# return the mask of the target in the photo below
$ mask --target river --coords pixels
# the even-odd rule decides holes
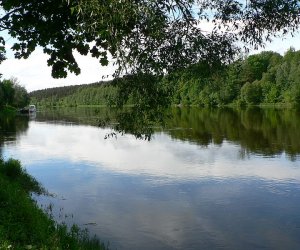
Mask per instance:
[[[28,172],[33,175],[53,196],[34,196],[40,206],[46,209],[51,204],[51,213],[57,221],[69,224],[75,223],[83,228],[87,227],[91,235],[95,234],[104,242],[109,242],[110,249],[277,249],[300,249],[300,111],[291,109],[220,109],[174,108],[167,113],[163,124],[155,123],[149,124],[146,130],[136,125],[142,124],[139,119],[134,126],[138,133],[117,127],[118,133],[114,130],[118,124],[122,124],[114,113],[105,109],[67,109],[38,112],[35,117],[20,117],[7,121],[1,121],[0,132],[0,149],[4,158],[12,157],[20,160]],[[144,137],[142,132],[147,130],[148,136]],[[108,123],[101,123],[105,119]]]

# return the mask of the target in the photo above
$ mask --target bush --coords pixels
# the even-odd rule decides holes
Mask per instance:
[[[0,162],[0,174],[8,179],[13,182],[16,182],[21,185],[21,186],[24,190],[30,192],[28,191],[39,193],[44,193],[45,191],[41,186],[33,177],[28,174],[24,168],[23,168],[18,160],[10,159],[6,162],[2,159]]]
[[[5,161],[4,163],[2,159],[2,167],[1,165],[0,170],[3,174],[12,179],[17,179],[22,174],[22,170],[20,162],[18,160],[10,159],[6,162]]]

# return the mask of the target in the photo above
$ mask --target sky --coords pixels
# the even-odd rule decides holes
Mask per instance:
[[[74,74],[69,73],[67,78],[55,79],[51,77],[51,68],[47,66],[47,62],[48,56],[43,53],[41,48],[39,48],[27,59],[14,59],[13,54],[9,49],[13,42],[12,39],[7,38],[7,59],[0,66],[0,71],[3,75],[3,78],[8,79],[15,76],[19,81],[20,85],[24,86],[29,92],[40,89],[72,85],[93,83],[102,80],[102,76],[105,76],[105,80],[111,80],[114,69],[112,65],[103,68],[99,63],[98,60],[89,56],[82,56],[75,52],[75,57],[81,69],[81,74],[77,76]],[[275,39],[270,43],[268,43],[264,49],[262,48],[256,51],[252,51],[251,53],[258,53],[264,50],[271,50],[283,54],[291,47],[293,47],[297,50],[300,50],[300,32],[295,37],[288,36],[283,39],[279,38]]]

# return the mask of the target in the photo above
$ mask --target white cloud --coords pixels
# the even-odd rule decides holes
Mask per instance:
[[[43,53],[42,49],[38,49],[27,59],[15,59],[11,56],[0,65],[0,71],[3,75],[4,78],[17,77],[21,84],[29,91],[40,89],[47,88],[70,85],[84,84],[96,82],[102,80],[102,76],[106,77],[104,80],[112,79],[113,70],[113,66],[111,65],[104,67],[101,66],[97,59],[93,58],[90,56],[82,56],[78,53],[75,53],[75,57],[81,69],[81,74],[77,76],[69,73],[67,78],[59,79],[55,79],[51,77],[51,68],[47,66],[47,62],[48,56]],[[106,76],[110,76],[107,78]]]
[[[300,34],[299,32],[294,35],[295,36],[290,35],[280,38],[281,37],[273,39],[272,42],[270,42],[266,43],[266,47],[264,48],[260,48],[259,50],[255,50],[251,53],[258,53],[262,51],[267,51],[265,50],[277,52],[283,55],[290,47],[294,47],[296,50],[300,50]]]

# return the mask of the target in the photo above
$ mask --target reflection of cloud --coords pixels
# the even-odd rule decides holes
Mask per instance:
[[[21,160],[28,169],[51,193],[58,194],[57,198],[38,199],[40,204],[48,205],[50,201],[54,203],[56,219],[82,226],[87,223],[97,223],[89,227],[92,234],[96,233],[104,241],[109,240],[113,249],[215,249],[219,248],[238,249],[268,248],[277,249],[271,244],[285,245],[287,249],[298,249],[298,237],[294,233],[295,227],[287,222],[297,217],[298,211],[300,171],[295,162],[287,161],[284,156],[266,159],[259,156],[251,155],[245,160],[240,159],[240,147],[227,142],[219,146],[211,145],[206,148],[172,139],[163,133],[157,134],[152,142],[139,141],[130,136],[107,140],[102,139],[108,131],[93,127],[39,123],[34,121],[29,123],[28,133],[20,137],[17,145],[4,147],[4,151]],[[64,208],[64,213],[75,215],[68,218],[59,218],[60,208]],[[296,179],[296,189],[293,182],[277,183],[276,180]]]
[[[281,247],[272,247],[276,244],[286,245],[288,249],[297,249],[298,235],[292,234],[294,227],[285,222],[287,218],[293,220],[298,213],[299,192],[290,185],[286,187],[276,183],[257,180],[230,180],[226,181],[204,180],[188,183],[174,182],[159,186],[149,184],[145,176],[116,175],[110,172],[106,172],[87,165],[82,166],[80,171],[76,171],[81,164],[67,165],[63,161],[45,169],[37,167],[31,169],[50,190],[63,196],[66,200],[52,199],[56,209],[63,207],[67,213],[73,214],[77,224],[95,223],[97,224],[89,227],[93,235],[95,233],[105,240],[109,240],[112,244],[112,249],[214,249],[222,248],[231,249],[252,249],[256,248],[281,249]],[[273,237],[267,234],[273,232]],[[47,204],[46,200],[40,203]],[[73,222],[71,217],[69,224]]]
[[[224,141],[222,146],[211,145],[205,148],[185,142],[171,140],[167,135],[161,134],[156,134],[154,140],[150,142],[139,141],[130,136],[120,137],[116,140],[114,139],[104,140],[104,136],[109,131],[92,127],[53,125],[35,122],[31,122],[27,135],[21,137],[18,143],[18,156],[22,161],[31,162],[36,160],[51,159],[63,159],[70,160],[74,162],[85,161],[105,169],[118,173],[124,173],[132,175],[145,175],[150,177],[154,177],[157,182],[161,181],[188,180],[196,180],[200,178],[229,178],[252,177],[273,180],[284,180],[291,179],[300,180],[300,168],[296,167],[297,162],[291,162],[285,159],[284,154],[275,158],[267,158],[251,156],[249,159],[240,159],[240,147]]]

